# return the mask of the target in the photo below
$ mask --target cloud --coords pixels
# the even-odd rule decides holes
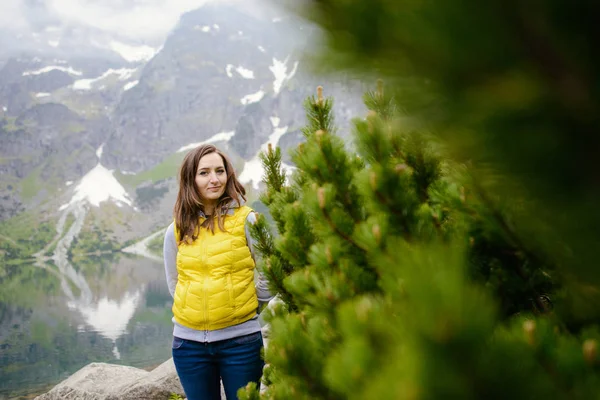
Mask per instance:
[[[152,41],[163,39],[176,24],[182,13],[198,8],[210,0],[3,0],[0,22],[2,27],[10,29],[34,29],[50,22],[60,25],[65,25],[79,24],[96,28],[109,33],[114,33],[131,39]]]
[[[139,39],[155,39],[163,37],[175,26],[182,13],[195,9],[205,4],[208,0],[148,0],[142,1],[120,0],[95,0],[91,1],[79,0],[47,0],[50,9],[65,23],[80,23],[100,29],[104,31],[118,33],[127,37]]]
[[[0,27],[7,29],[22,29],[28,27],[29,23],[22,12],[21,2],[22,4],[24,2],[21,0],[5,0],[2,5],[2,8],[0,14]]]

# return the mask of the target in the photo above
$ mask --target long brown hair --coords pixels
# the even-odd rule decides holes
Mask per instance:
[[[238,180],[232,164],[227,156],[213,145],[207,144],[198,147],[188,153],[185,157],[179,171],[179,190],[173,212],[176,226],[179,231],[179,243],[185,242],[190,243],[198,238],[198,224],[200,211],[204,212],[204,206],[198,189],[195,180],[199,163],[202,157],[215,152],[222,158],[227,176],[227,181],[225,190],[214,209],[212,215],[208,216],[200,228],[209,228],[214,234],[214,223],[216,218],[219,229],[224,230],[224,216],[227,212],[230,205],[236,202],[241,206],[241,199],[246,200],[244,187]]]

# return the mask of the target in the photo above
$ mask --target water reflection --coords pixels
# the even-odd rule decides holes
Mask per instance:
[[[170,357],[169,342],[172,331],[170,308],[171,299],[165,284],[162,263],[144,258],[119,253],[92,257],[85,266],[71,265],[66,258],[53,257],[41,263],[20,266],[18,275],[3,283],[2,291],[8,290],[0,301],[0,399],[8,398],[45,388],[56,383],[90,362],[108,362],[143,367],[160,363]]]
[[[78,306],[76,302],[68,302],[69,308],[78,310],[83,315],[85,322],[104,337],[113,341],[113,353],[116,359],[120,359],[121,356],[116,343],[117,339],[124,334],[129,323],[138,305],[140,297],[140,289],[131,294],[126,292],[120,301],[112,300],[106,297],[101,298],[97,303],[93,304]]]

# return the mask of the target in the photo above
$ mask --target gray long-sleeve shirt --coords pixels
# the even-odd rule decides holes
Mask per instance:
[[[186,327],[179,324],[173,319],[174,325],[173,335],[180,338],[200,342],[212,342],[229,339],[257,332],[261,329],[257,314],[252,319],[240,324],[216,330],[197,330]],[[178,273],[176,263],[178,248],[174,230],[174,223],[171,223],[165,233],[163,250],[165,271],[168,288],[171,295],[173,298],[178,278]],[[268,289],[268,282],[262,273],[257,268],[255,271],[255,284],[256,292],[260,306],[270,301],[274,297]],[[256,223],[256,216],[252,211],[246,219],[245,230],[245,234],[248,246],[256,263],[258,259],[254,248],[255,240],[251,237],[249,229],[252,224]],[[233,213],[232,209],[229,213]]]

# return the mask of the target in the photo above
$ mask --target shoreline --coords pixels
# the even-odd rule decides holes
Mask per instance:
[[[90,363],[88,363],[83,366],[70,373],[53,383],[49,383],[32,386],[22,389],[17,389],[7,393],[0,393],[0,400],[32,400],[36,397],[44,394],[48,392],[57,385],[70,377],[76,372]],[[168,360],[156,361],[154,360],[150,363],[137,366],[134,365],[118,364],[117,365],[127,366],[144,370],[149,372]],[[108,363],[112,365],[116,363]]]

